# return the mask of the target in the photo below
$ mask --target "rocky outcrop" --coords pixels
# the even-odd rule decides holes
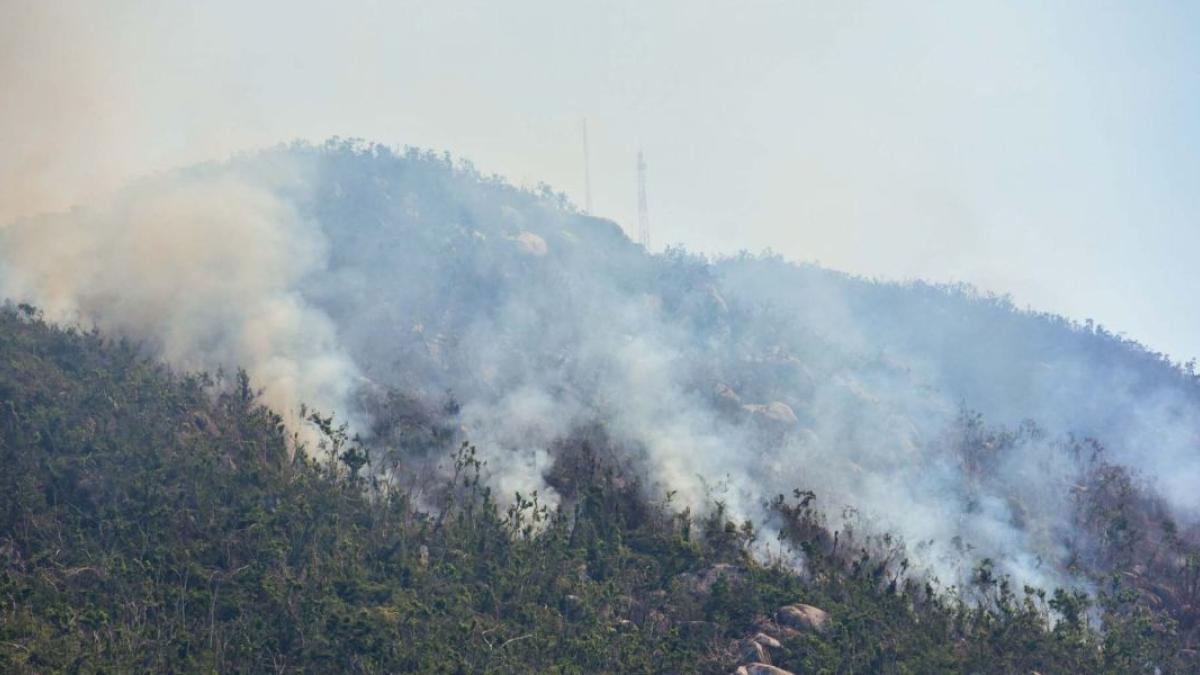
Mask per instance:
[[[782,650],[782,644],[775,638],[762,632],[759,632],[750,639],[761,645],[768,650]]]
[[[799,420],[792,408],[788,405],[780,401],[776,401],[766,404],[747,404],[742,406],[744,410],[765,422],[784,427],[793,427],[799,424]]]
[[[719,382],[714,386],[713,393],[720,405],[727,407],[732,407],[736,408],[741,406],[741,399],[734,389],[727,384]]]
[[[753,636],[734,643],[733,648],[737,655],[738,663],[760,663],[771,664],[774,660],[773,656],[782,650],[782,644],[774,638],[764,633],[760,632]]]
[[[827,629],[828,616],[825,611],[813,606],[801,603],[797,603],[780,608],[776,614],[776,619],[779,624],[800,630],[823,632]]]
[[[764,634],[778,641],[783,641],[800,634],[802,632],[787,625],[782,625],[773,620],[765,618],[759,621],[757,625],[762,634]]]
[[[526,231],[522,231],[512,239],[517,243],[519,249],[525,254],[539,257],[547,254],[548,248],[547,244],[543,238],[533,233]]]
[[[749,668],[757,666],[771,666],[779,653],[783,651],[783,646],[778,640],[763,632],[759,632],[754,635],[734,642],[732,648],[737,663],[742,664],[741,668]],[[773,672],[771,671],[758,671],[762,672]]]
[[[752,639],[740,640],[737,646],[739,656],[738,661],[741,663],[770,663],[771,659],[767,649],[763,644]]]

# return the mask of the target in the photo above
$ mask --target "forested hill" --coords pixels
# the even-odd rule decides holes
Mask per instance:
[[[0,301],[5,301],[0,424],[4,453],[4,657],[32,672],[103,663],[139,671],[177,662],[205,670],[571,670],[726,671],[750,655],[805,672],[928,671],[1049,672],[1186,670],[1200,641],[1200,384],[1192,370],[1094,324],[1033,312],[966,287],[871,281],[766,254],[707,259],[678,248],[648,253],[611,221],[582,214],[549,188],[522,189],[440,154],[333,140],[321,146],[298,144],[155,176],[89,205],[0,227]],[[807,603],[829,612],[821,631],[779,608]],[[782,644],[759,653],[745,642],[761,631]]]
[[[1135,602],[1138,589],[1115,576],[1092,611],[1103,620],[1103,634],[1088,627],[1085,595],[1015,590],[985,563],[975,571],[969,603],[935,592],[895,567],[897,550],[826,530],[812,495],[800,491],[771,505],[781,539],[805,554],[805,567],[759,563],[750,553],[761,530],[731,521],[719,506],[699,518],[661,498],[649,499],[638,479],[605,461],[610,440],[599,430],[562,450],[556,482],[563,500],[553,509],[527,495],[500,507],[482,482],[478,455],[467,445],[447,458],[451,470],[435,485],[401,471],[382,483],[367,452],[316,416],[326,446],[291,460],[281,419],[258,404],[246,378],[231,375],[229,383],[168,370],[127,344],[44,324],[29,308],[0,311],[0,568],[0,670],[7,672],[730,672],[740,663],[770,663],[793,672],[1185,672],[1196,666],[1169,614]],[[413,426],[407,434],[437,434]]]

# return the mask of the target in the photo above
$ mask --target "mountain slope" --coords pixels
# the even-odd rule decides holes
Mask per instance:
[[[803,493],[773,506],[785,542],[808,555],[804,576],[787,566],[762,566],[752,556],[755,529],[729,522],[719,506],[703,519],[645,499],[635,478],[602,461],[606,440],[602,432],[566,445],[558,478],[563,506],[553,510],[527,497],[501,509],[479,480],[480,462],[469,446],[454,454],[452,477],[440,486],[401,470],[390,484],[369,479],[380,468],[320,416],[312,421],[324,429],[323,459],[290,461],[280,419],[257,404],[244,376],[225,389],[205,378],[173,374],[125,345],[43,324],[24,311],[0,310],[0,550],[0,666],[7,672],[183,671],[284,672],[726,672],[746,657],[747,637],[768,630],[782,643],[755,655],[797,672],[1130,672],[1152,666],[1181,671],[1190,666],[1164,616],[1115,602],[1103,604],[1104,638],[1086,627],[1083,596],[1019,597],[981,566],[972,588],[978,602],[965,606],[890,571],[889,559],[869,554],[845,531],[839,544]],[[777,607],[800,600],[822,607],[831,617],[821,630],[794,630],[767,620]]]
[[[1100,328],[1023,310],[966,288],[873,282],[767,255],[708,260],[675,248],[653,256],[628,240],[615,223],[579,214],[549,189],[522,190],[441,155],[333,140],[320,147],[297,145],[150,178],[94,205],[0,228],[0,295],[39,306],[54,323],[90,326],[136,343],[129,353],[161,359],[181,372],[245,369],[284,429],[270,453],[320,458],[326,436],[309,411],[336,415],[371,453],[374,480],[444,482],[454,473],[446,459],[465,441],[477,447],[482,485],[491,490],[501,511],[536,491],[542,504],[571,513],[581,494],[571,468],[584,439],[600,462],[647,504],[671,494],[672,508],[762,528],[747,552],[762,563],[781,562],[804,574],[841,547],[804,547],[773,497],[815,491],[828,531],[856,540],[887,562],[881,573],[937,589],[972,589],[980,576],[1095,598],[1125,593],[1118,614],[1160,609],[1179,623],[1181,647],[1194,648],[1197,617],[1196,561],[1200,420],[1195,374]]]

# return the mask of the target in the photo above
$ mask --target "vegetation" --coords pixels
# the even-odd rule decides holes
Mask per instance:
[[[636,479],[606,459],[603,429],[573,440],[551,477],[564,502],[550,509],[535,495],[495,495],[480,481],[481,465],[469,444],[458,448],[437,487],[393,459],[383,467],[329,418],[308,417],[324,438],[319,448],[293,454],[280,418],[257,403],[249,378],[177,374],[142,356],[134,345],[110,342],[99,334],[49,326],[28,307],[0,310],[0,645],[0,670],[7,672],[730,672],[738,663],[737,641],[762,629],[781,605],[804,601],[830,613],[827,631],[782,631],[774,663],[797,673],[1062,672],[1190,672],[1197,668],[1179,630],[1193,630],[1197,577],[1197,556],[1167,519],[1148,526],[1153,509],[1125,475],[1099,463],[1091,496],[1080,526],[1112,529],[1103,556],[1112,574],[1095,595],[1013,588],[981,562],[974,588],[940,593],[908,569],[901,546],[889,538],[861,538],[827,527],[813,493],[799,491],[774,501],[776,541],[765,541],[752,523],[729,523],[719,503],[702,519],[646,496]],[[1151,579],[1162,592],[1157,606],[1140,600]],[[997,447],[977,424],[974,439],[980,447]],[[1153,560],[1143,554],[1150,544],[1162,550]]]

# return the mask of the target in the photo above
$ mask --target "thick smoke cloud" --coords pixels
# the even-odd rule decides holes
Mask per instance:
[[[169,363],[184,369],[247,369],[263,392],[263,400],[301,430],[298,418],[301,403],[345,414],[356,377],[355,365],[340,349],[330,320],[295,291],[298,280],[325,263],[327,243],[316,224],[304,222],[279,194],[302,179],[294,164],[288,171],[266,174],[197,172],[147,180],[95,206],[17,223],[0,231],[0,295],[34,302],[51,321],[91,327],[140,342]]]
[[[752,293],[809,325],[858,347],[903,362],[913,375],[950,399],[986,413],[990,422],[1014,426],[1029,418],[1049,429],[1102,439],[1113,460],[1141,470],[1183,515],[1193,518],[1200,513],[1200,497],[1193,488],[1200,482],[1200,389],[1192,371],[1173,367],[1164,357],[1094,325],[1075,326],[1060,317],[1017,311],[1004,299],[987,297],[954,304],[943,302],[947,291],[918,283],[905,286],[871,283],[773,259],[753,261],[726,260],[718,266],[731,293]]]
[[[940,289],[874,284],[768,257],[740,257],[713,263],[676,252],[650,257],[610,222],[577,214],[553,193],[521,191],[435,155],[335,143],[321,149],[298,147],[144,182],[97,206],[10,226],[0,233],[0,291],[9,298],[36,303],[56,320],[89,324],[138,339],[172,363],[191,368],[244,367],[296,429],[300,402],[338,414],[369,441],[414,459],[442,457],[447,444],[426,447],[395,431],[410,404],[477,445],[499,493],[538,491],[550,503],[559,500],[552,474],[560,449],[598,427],[618,460],[635,468],[654,498],[673,492],[676,503],[702,512],[719,499],[733,516],[766,523],[765,501],[796,488],[813,488],[837,526],[900,534],[916,564],[950,583],[962,582],[976,560],[987,556],[1022,583],[1070,583],[1064,569],[1072,541],[1071,488],[1080,478],[1085,460],[1067,450],[1071,437],[1098,436],[1124,461],[1162,483],[1180,514],[1189,517],[1197,506],[1171,477],[1197,475],[1195,385],[1187,375],[1126,344],[1050,319],[1015,312],[1004,303]],[[964,422],[964,406],[1012,428],[1028,417],[1039,424],[1003,436]]]

